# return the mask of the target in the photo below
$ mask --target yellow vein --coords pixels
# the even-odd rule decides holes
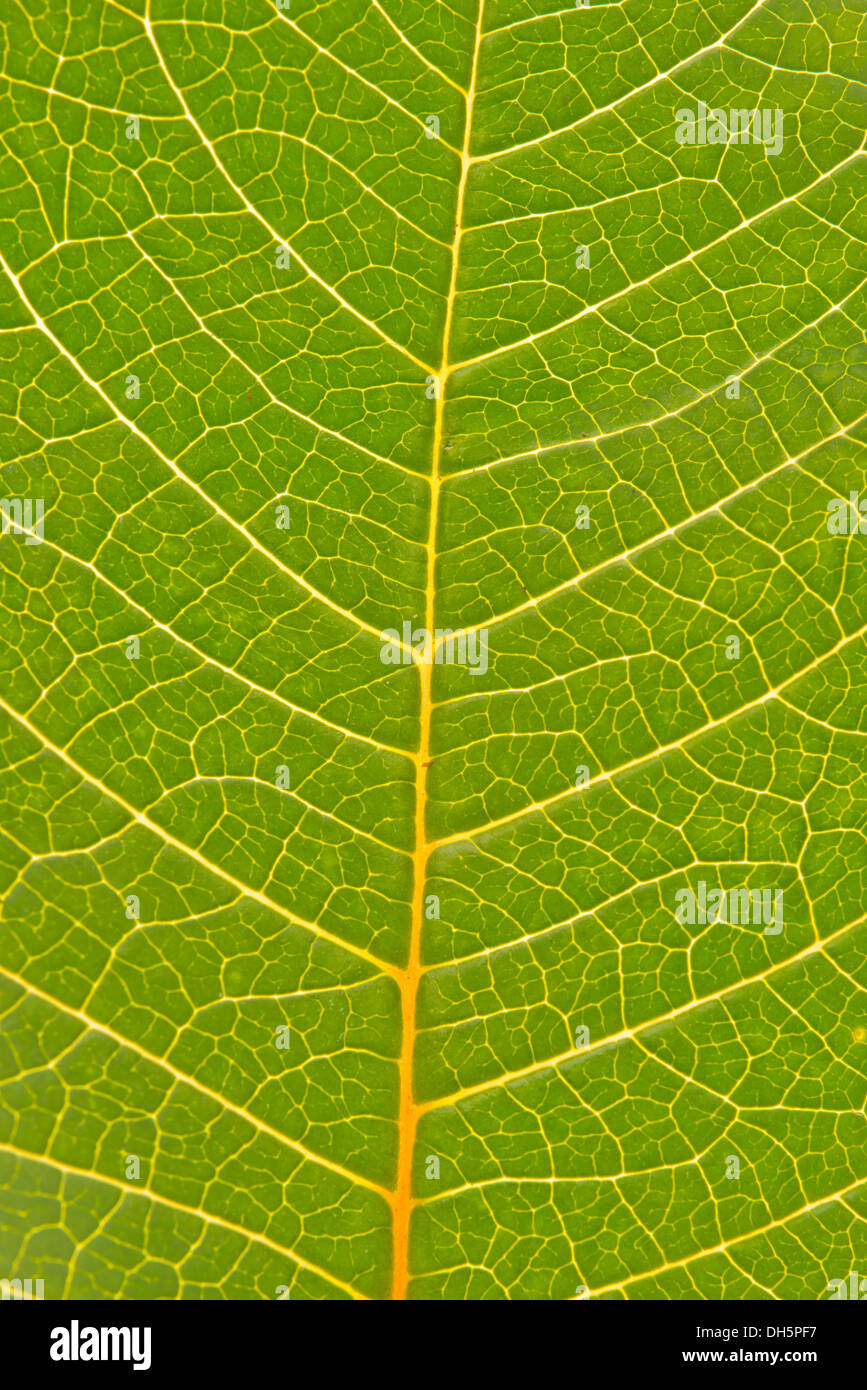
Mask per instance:
[[[473,163],[495,160],[525,148],[538,146],[549,140],[580,127],[596,117],[611,112],[633,97],[652,88],[677,72],[724,45],[727,39],[739,29],[765,4],[765,0],[756,1],[737,23],[711,43],[689,55],[664,72],[656,74],[646,82],[625,92],[605,106],[593,109],[569,125],[547,133],[543,136],[528,140],[498,151],[475,157]]]
[[[279,793],[314,816],[319,816],[348,832],[362,841],[367,841],[378,846],[394,856],[407,857],[407,851],[344,819],[334,812],[305,799],[298,790],[288,789]],[[221,789],[235,785],[243,787],[255,786],[273,794],[275,790],[274,783],[252,774],[244,775],[234,773],[217,776],[199,775],[190,781],[176,783],[171,789],[173,794],[192,786],[215,785]]]
[[[818,942],[813,942],[798,952],[756,974],[737,981],[713,993],[687,1001],[664,1014],[606,1036],[598,1042],[581,1047],[572,1047],[563,1052],[512,1071],[504,1072],[496,1078],[467,1087],[423,1103],[418,1108],[420,1113],[453,1106],[466,1099],[560,1066],[579,1057],[583,1058],[626,1042],[637,1040],[648,1031],[660,1028],[697,1010],[719,1001],[752,985],[765,983],[768,978],[826,950],[834,941],[863,925],[867,918],[866,913]]]
[[[788,677],[776,687],[724,714],[678,739],[659,746],[650,752],[592,777],[578,789],[570,788],[478,827],[444,837],[431,843],[431,849],[460,842],[468,843],[473,839],[492,830],[501,828],[571,798],[580,796],[591,787],[618,777],[627,772],[656,760],[678,748],[685,747],[714,729],[727,725],[744,714],[772,701],[785,689],[834,656],[846,645],[861,638],[867,630],[866,625],[847,635],[800,670]]]
[[[613,905],[629,899],[638,892],[650,886],[660,886],[671,880],[679,880],[694,870],[714,865],[715,867],[770,866],[777,868],[796,869],[795,865],[786,862],[781,865],[779,860],[717,860],[705,858],[694,858],[673,868],[668,868],[656,876],[633,880],[627,887],[587,908],[533,930],[466,954],[434,962],[424,967],[424,973],[442,972],[452,979],[459,977],[464,966],[493,957],[500,957],[511,951],[533,943],[541,938],[591,919],[609,936],[619,952],[623,951],[623,944],[603,918],[603,914]],[[752,792],[751,807],[753,811],[762,802],[762,794],[750,788]],[[741,792],[745,789],[736,783],[726,782],[722,784]],[[800,806],[801,802],[794,802],[789,798],[779,797],[792,805]],[[718,785],[721,779],[709,774]],[[532,882],[539,883],[533,875]]]
[[[276,14],[278,18],[287,24],[322,55],[328,58],[386,102],[418,125],[427,138],[427,128],[421,118],[386,93],[380,88],[347,65],[335,52],[324,48],[283,11],[277,9]],[[459,156],[459,151],[442,138],[440,142],[455,154]]]
[[[204,664],[221,671],[230,679],[280,705],[299,718],[308,718],[347,740],[359,742],[380,751],[413,760],[413,754],[392,745],[385,744],[332,722],[316,712],[294,704],[273,690],[262,685],[203,651],[193,643],[179,635],[168,625],[158,620],[142,605],[134,600],[90,561],[71,554],[46,535],[40,541],[75,566],[88,570],[100,584],[104,584],[131,608],[146,618],[149,623],[179,645],[192,653]],[[35,531],[21,525],[21,533],[36,535]]]
[[[398,1170],[394,1202],[394,1277],[392,1295],[395,1300],[405,1300],[409,1281],[411,1212],[413,1204],[412,1179],[417,1113],[413,1084],[415,1029],[418,987],[421,976],[421,938],[424,919],[424,898],[426,867],[430,851],[426,833],[426,782],[429,757],[432,710],[431,688],[432,662],[419,663],[420,699],[420,744],[416,778],[416,830],[411,935],[408,962],[401,979],[402,1037],[400,1063],[400,1102]],[[427,554],[426,597],[426,630],[434,630],[435,608],[436,549],[446,373],[455,301],[465,194],[469,164],[468,155],[485,0],[479,0],[465,123],[461,173],[456,200],[455,228],[436,405]]]
[[[254,548],[316,600],[381,642],[381,631],[333,601],[284,564],[250,533],[243,524],[235,520],[167,456],[158,447],[135,422],[122,414],[100,384],[88,374],[73,355],[47,325],[26,295],[18,278],[0,254],[0,264],[33,318],[36,326],[47,337],[112,411],[117,421],[131,430],[182,481],[197,493],[207,505]],[[396,644],[403,648],[403,643],[398,640]]]
[[[153,268],[194,318],[202,331],[241,366],[261,387],[273,404],[286,411],[295,418],[307,424],[317,432],[332,438],[378,462],[396,468],[414,478],[421,475],[349,438],[338,431],[324,425],[313,418],[299,411],[274,394],[262,376],[234,350],[227,342],[211,329],[198,313],[173,280],[140,244],[134,232],[128,230],[124,235],[134,244],[138,252]],[[172,217],[160,217],[161,221],[172,222]]]
[[[692,408],[710,399],[728,383],[727,377],[708,390],[696,393],[689,401],[671,411],[623,426],[615,430],[579,437],[569,437],[557,443],[525,449],[518,453],[493,459],[488,462],[450,473],[447,482],[491,470],[501,465],[543,456],[575,445],[594,444],[624,436],[636,431],[650,429],[688,413]],[[839,303],[831,305],[816,318],[805,322],[789,337],[778,342],[765,353],[754,356],[735,376],[740,381],[747,380],[756,368],[773,359],[775,355],[817,327],[828,317],[843,310],[850,300],[867,285],[867,277],[855,286]],[[778,363],[798,375],[805,369],[786,362]],[[839,363],[839,351],[836,358]]]
[[[254,1232],[227,1219],[179,1202],[155,1192],[145,1184],[134,1185],[98,1172],[76,1167],[52,1156],[47,1156],[20,1149],[6,1141],[0,1141],[0,1149],[20,1159],[56,1169],[69,1176],[103,1183],[131,1196],[147,1198],[153,1202],[183,1213],[192,1215],[211,1225],[232,1231],[248,1241],[264,1245],[282,1257],[288,1256],[299,1267],[324,1279],[348,1293],[356,1300],[367,1300],[365,1296],[326,1270],[312,1263],[265,1235]]]
[[[419,49],[414,46],[398,27],[391,17],[386,12],[379,0],[372,0],[372,5],[380,14],[404,46],[408,49],[431,71],[459,92],[466,98],[467,91],[424,56]]]
[[[118,116],[124,119],[135,114],[140,121],[155,122],[171,122],[180,123],[182,118],[176,114],[168,114],[134,111],[131,107],[123,109],[105,105],[56,89],[55,87],[29,81],[21,76],[4,73],[3,78],[12,86],[21,86],[42,94],[83,106],[90,110]],[[124,13],[131,14],[126,9]]]
[[[270,136],[278,143],[297,144],[336,168],[383,209],[420,237],[436,245],[448,249],[449,244],[427,231],[394,206],[361,179],[359,175],[321,147],[302,136],[255,126],[251,127],[236,125],[231,132],[233,136]],[[444,141],[440,141],[456,154],[452,147]],[[291,251],[291,242],[284,242]],[[183,21],[183,28],[189,27]]]
[[[397,968],[373,955],[364,948],[343,940],[319,925],[299,917],[251,886],[246,885],[222,868],[205,858],[198,850],[178,839],[143,812],[137,809],[80,764],[65,750],[51,742],[45,733],[35,726],[22,714],[0,697],[0,708],[4,710],[46,748],[70,767],[86,782],[95,787],[107,798],[122,808],[133,819],[154,835],[196,862],[203,868],[231,886],[242,896],[256,900],[270,911],[340,948],[363,959],[381,973],[398,974]]]
[[[329,1170],[354,1185],[361,1185],[390,1200],[391,1193],[374,1182],[312,1151],[239,1105],[229,1100],[192,1076],[178,1069],[167,1059],[149,1051],[138,1042],[119,1033],[108,1025],[95,1020],[76,1008],[53,996],[11,970],[4,964],[0,964],[0,973],[31,994],[77,1020],[87,1029],[101,1034],[167,1072],[180,1084],[187,1085],[311,1162]]]
[[[823,171],[809,184],[792,194],[744,219],[736,226],[679,259],[657,269],[644,279],[634,282],[552,325],[513,342],[457,363],[450,367],[450,374],[487,361],[519,348],[532,345],[540,340],[573,324],[642,288],[646,287],[667,274],[692,262],[754,224],[777,213],[788,204],[795,203],[851,164],[855,164],[863,158],[863,143],[861,148],[852,152],[830,169]]]
[[[632,547],[622,551],[580,573],[552,589],[523,601],[513,608],[462,629],[455,630],[454,636],[499,624],[549,601],[574,588],[579,587],[595,575],[612,567],[629,561],[718,512],[724,507],[746,495],[763,487],[768,481],[787,468],[797,466],[815,452],[860,426],[867,418],[867,412],[807,448],[801,454],[787,457],[768,472],[757,477],[706,507]],[[439,639],[438,646],[446,639]],[[458,697],[464,699],[477,697]]]
[[[485,32],[486,38],[530,25],[536,24],[549,20],[568,16],[575,18],[577,7],[574,3],[570,8],[532,15],[525,19],[516,21]],[[607,3],[603,0],[594,0],[593,4],[589,4],[585,7],[594,11],[608,8],[624,10],[630,0],[611,0]]]
[[[665,1264],[639,1274],[628,1276],[621,1281],[590,1289],[589,1296],[593,1297],[622,1289],[635,1282],[656,1277],[671,1270],[681,1268],[699,1259],[726,1252],[731,1248],[797,1220],[807,1213],[816,1211],[839,1200],[846,1194],[852,1192],[864,1184],[864,1179],[858,1179],[837,1192],[821,1197],[797,1210],[746,1233],[721,1242],[713,1247],[698,1251],[679,1260]],[[756,1283],[752,1276],[747,1275],[751,1282]]]
[[[188,121],[210,154],[216,166],[249,212],[278,244],[284,246],[310,279],[316,283],[355,318],[366,325],[375,335],[417,366],[426,374],[430,374],[433,369],[418,358],[408,349],[393,339],[378,325],[355,308],[315,272],[283,236],[277,231],[248,199],[241,188],[235,183],[222,163],[213,145],[195,120],[181,92],[174,83],[154,35],[150,17],[150,0],[146,0],[146,11],[142,21],[166,81],[175,95]]]

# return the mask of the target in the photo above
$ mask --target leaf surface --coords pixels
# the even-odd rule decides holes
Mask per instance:
[[[290,0],[84,0],[43,7],[7,0],[0,99],[0,326],[3,495],[45,503],[0,538],[5,640],[0,658],[0,1275],[44,1278],[47,1298],[814,1299],[865,1261],[867,565],[856,509],[865,477],[865,16],[843,0],[677,0],[554,8],[550,0]],[[678,111],[779,111],[783,143],[678,143]],[[781,931],[725,913],[690,924],[675,907],[708,890],[782,893]],[[829,529],[831,498],[856,516],[844,535]],[[425,660],[415,629],[454,634],[433,644]]]

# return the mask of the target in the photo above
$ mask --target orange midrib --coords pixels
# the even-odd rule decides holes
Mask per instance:
[[[405,1300],[409,1278],[409,1240],[412,1205],[412,1169],[418,1111],[413,1095],[413,1062],[417,992],[421,972],[420,955],[427,861],[430,851],[425,829],[427,764],[430,758],[432,664],[419,665],[420,687],[420,739],[416,765],[416,842],[413,857],[414,880],[410,947],[407,965],[400,978],[402,1005],[402,1037],[399,1070],[400,1098],[398,1168],[393,1203],[393,1241],[394,1259],[392,1299]],[[432,635],[435,625],[434,609],[436,548],[444,406],[460,243],[463,230],[463,206],[469,162],[468,155],[485,0],[479,0],[470,82],[467,95],[461,172],[456,205],[450,276],[435,413],[425,602],[425,627]]]

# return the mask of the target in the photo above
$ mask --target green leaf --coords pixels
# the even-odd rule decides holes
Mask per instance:
[[[42,1278],[49,1298],[816,1299],[867,1263],[865,833],[867,532],[863,18],[842,0],[685,0],[576,6],[536,0],[76,0],[63,7],[6,0],[0,103],[0,292],[3,648],[0,658],[0,1278]]]

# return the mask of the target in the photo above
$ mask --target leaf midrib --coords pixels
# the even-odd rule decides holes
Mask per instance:
[[[411,933],[407,966],[400,979],[402,1026],[401,1056],[399,1065],[400,1095],[397,1181],[393,1205],[393,1248],[394,1254],[392,1299],[406,1300],[409,1278],[409,1229],[413,1202],[412,1189],[413,1160],[418,1112],[413,1091],[413,1060],[415,1037],[416,998],[421,974],[420,962],[426,869],[431,847],[425,834],[427,764],[429,760],[432,712],[431,685],[433,666],[431,662],[418,665],[420,685],[420,734],[416,768],[416,787],[414,871]],[[425,627],[431,634],[435,627],[435,592],[436,542],[442,458],[443,425],[446,385],[450,372],[449,355],[463,219],[464,198],[471,161],[469,155],[479,53],[483,31],[485,0],[479,0],[469,85],[467,91],[460,176],[455,209],[455,229],[451,252],[450,281],[446,303],[441,364],[436,376],[437,390],[432,455],[425,597]]]

